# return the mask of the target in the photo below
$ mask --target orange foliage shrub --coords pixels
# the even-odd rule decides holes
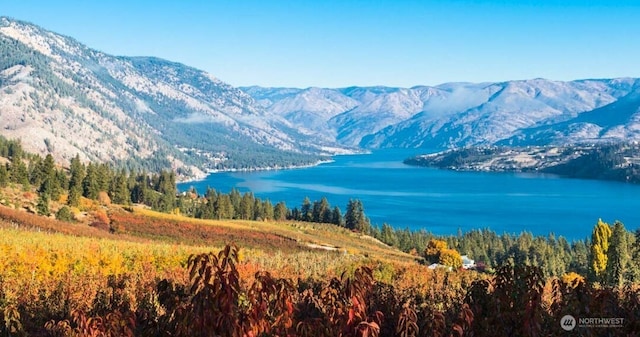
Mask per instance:
[[[102,210],[99,210],[93,213],[93,214],[96,219],[96,221],[101,222],[108,225],[111,221],[106,212]]]
[[[100,191],[98,195],[98,202],[103,205],[111,205],[111,200],[107,192],[104,191]]]
[[[37,194],[29,191],[23,193],[23,198],[28,199],[26,200],[32,201],[36,200],[37,196]]]
[[[93,200],[83,197],[80,198],[80,202],[79,209],[81,210],[85,210],[85,211],[89,210],[93,210],[97,208],[98,207],[97,203]]]

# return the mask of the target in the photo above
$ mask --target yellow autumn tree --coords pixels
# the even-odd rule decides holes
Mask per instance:
[[[569,272],[569,273],[564,274],[561,279],[563,283],[572,288],[574,288],[580,284],[585,282],[585,281],[584,277],[577,273],[573,272]]]
[[[609,247],[609,241],[612,234],[611,226],[599,219],[592,232],[591,257],[590,266],[593,274],[596,280],[602,281],[607,265],[607,255]]]
[[[454,269],[458,269],[462,267],[462,259],[460,254],[457,250],[453,249],[443,249],[440,253],[439,259],[439,263],[443,265],[451,267]]]
[[[431,239],[428,243],[425,249],[424,254],[426,259],[430,262],[434,262],[439,261],[441,252],[446,249],[447,249],[447,245],[446,241],[434,239]]]

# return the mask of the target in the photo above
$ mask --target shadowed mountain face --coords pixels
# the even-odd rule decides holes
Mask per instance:
[[[334,147],[335,142],[314,141],[304,129],[294,126],[282,117],[270,113],[259,107],[252,97],[204,72],[181,64],[150,57],[116,57],[89,48],[70,38],[53,33],[31,24],[0,17],[0,134],[10,138],[19,138],[27,150],[42,153],[52,153],[62,162],[78,154],[84,159],[115,162],[129,161],[130,166],[142,166],[152,169],[172,167],[196,174],[207,168],[223,167],[247,167],[296,164],[314,161],[322,146]]]
[[[638,94],[640,79],[587,80],[564,82],[536,79],[531,80],[481,84],[451,83],[432,87],[396,88],[374,87],[335,89],[287,89],[250,87],[246,89],[266,110],[289,119],[294,124],[304,116],[314,120],[314,129],[327,135],[331,135],[342,144],[372,148],[395,147],[419,147],[434,148],[489,144],[532,144],[567,143],[605,140],[610,141],[639,140]],[[326,106],[334,107],[329,114],[318,114],[317,111]]]

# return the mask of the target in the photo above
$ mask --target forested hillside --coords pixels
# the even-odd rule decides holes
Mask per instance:
[[[267,113],[258,107],[250,96],[203,71],[181,64],[152,57],[117,57],[92,49],[71,38],[51,32],[32,24],[2,17],[0,23],[0,134],[11,139],[20,139],[29,151],[43,155],[52,154],[56,160],[66,164],[78,154],[81,160],[113,164],[130,169],[154,171],[172,170],[182,177],[203,177],[208,169],[250,169],[270,167],[285,167],[315,163],[326,155],[342,149],[334,142],[313,138],[305,130],[295,127],[280,117]]]

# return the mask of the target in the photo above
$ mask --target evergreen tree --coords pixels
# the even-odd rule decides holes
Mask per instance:
[[[156,189],[161,195],[159,202],[158,209],[164,212],[172,212],[176,206],[176,196],[177,192],[175,180],[175,173],[171,171],[166,171],[162,170],[158,179],[158,183]]]
[[[73,220],[73,216],[68,206],[64,206],[57,211],[59,212],[56,212],[56,219],[63,221],[69,222]]]
[[[131,199],[132,203],[143,203],[148,204],[146,199],[150,185],[150,181],[147,173],[143,171],[143,172],[136,177],[134,186],[131,192]]]
[[[50,214],[49,205],[50,199],[49,195],[42,193],[41,193],[38,199],[38,202],[36,206],[36,210],[39,215],[49,216]]]
[[[256,197],[255,199],[254,197],[254,203],[252,208],[253,210],[253,215],[250,219],[257,220],[265,220],[264,209],[261,199]]]
[[[12,162],[10,173],[10,181],[16,183],[21,184],[24,190],[28,190],[30,187],[29,179],[29,175],[27,167],[23,160],[18,157]]]
[[[301,214],[301,220],[304,221],[312,221],[313,216],[312,211],[312,206],[309,198],[305,197],[302,204],[300,212]]]
[[[9,179],[9,174],[8,165],[0,164],[0,187],[6,187],[8,183]]]
[[[618,221],[616,221],[613,228],[607,253],[607,259],[606,272],[608,284],[614,286],[621,287],[625,281],[624,277],[629,258],[628,251],[627,231],[622,223]]]
[[[367,233],[370,227],[369,220],[365,215],[363,206],[361,201],[357,199],[351,199],[347,206],[347,210],[345,216],[345,224],[346,228],[364,233]]]
[[[92,200],[96,200],[100,191],[100,187],[98,181],[98,176],[97,169],[95,165],[89,162],[86,169],[86,173],[83,179],[82,188],[83,186],[83,196]]]
[[[392,227],[386,223],[383,223],[382,227],[380,231],[380,239],[383,243],[388,244],[388,245],[397,247],[398,243],[397,238],[394,231]]]
[[[275,221],[282,221],[286,220],[287,215],[287,211],[288,211],[285,203],[281,201],[277,203],[274,209],[274,213],[273,217]]]
[[[275,215],[275,211],[273,206],[269,199],[267,199],[262,203],[263,214],[262,218],[266,220],[273,220]]]
[[[197,214],[198,218],[208,219],[212,219],[216,218],[216,211],[215,206],[217,202],[218,197],[218,193],[213,188],[208,188],[203,201],[200,205],[200,209]]]
[[[225,194],[221,194],[217,199],[215,206],[215,210],[216,210],[215,214],[218,219],[230,219],[234,217],[234,208],[231,200],[230,195]]]
[[[241,218],[240,213],[240,204],[242,197],[240,193],[237,189],[233,188],[229,194],[230,200],[232,205],[233,211],[232,217],[235,218]]]
[[[113,178],[113,171],[108,164],[103,163],[96,166],[96,180],[97,188],[99,192],[108,192]],[[160,176],[162,177],[164,170]],[[159,191],[159,187],[157,190]]]
[[[629,245],[630,247],[630,254],[631,258],[628,264],[628,269],[626,279],[630,282],[636,283],[640,283],[640,228],[636,229],[635,233],[630,233],[630,242],[633,242]]]
[[[345,226],[344,221],[340,208],[337,206],[335,206],[332,212],[331,218],[331,223],[335,224],[335,225],[344,227]]]
[[[574,242],[570,250],[573,254],[572,255],[571,261],[569,264],[569,270],[572,270],[581,275],[589,275],[589,249],[583,240],[579,240],[581,241]]]
[[[605,275],[604,273],[607,267],[608,252],[609,246],[609,241],[612,234],[611,226],[599,219],[592,232],[590,263],[591,272],[595,280],[603,281]]]
[[[85,174],[85,166],[81,163],[79,155],[77,155],[70,162],[70,170],[69,188],[68,205],[73,206],[78,206],[79,204],[83,189],[82,184]]]
[[[297,207],[294,207],[292,211],[291,212],[291,218],[292,220],[301,221],[302,219],[302,215],[300,211]]]
[[[239,214],[239,218],[243,220],[249,220],[253,218],[254,212],[253,210],[254,206],[254,199],[253,195],[249,192],[245,192],[242,196],[240,203]]]
[[[313,205],[312,214],[312,222],[320,222],[331,223],[331,211],[330,206],[326,197],[324,197],[319,201],[315,201]]]
[[[111,186],[109,190],[109,194],[111,199],[113,203],[120,204],[128,204],[131,202],[130,197],[131,196],[128,185],[128,178],[126,172],[122,168],[119,173],[115,175],[112,181]]]

